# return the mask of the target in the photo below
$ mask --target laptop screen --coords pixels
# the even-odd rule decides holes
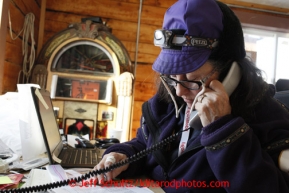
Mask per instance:
[[[40,89],[32,87],[31,89],[34,102],[36,110],[42,131],[43,136],[45,144],[47,148],[48,154],[50,161],[52,160],[52,153],[55,149],[62,141],[58,126],[54,112],[52,102],[50,97],[50,93],[44,89]],[[49,146],[49,151],[48,149]]]

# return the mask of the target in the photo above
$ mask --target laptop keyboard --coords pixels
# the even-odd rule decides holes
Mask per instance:
[[[59,157],[62,161],[61,163],[63,164],[67,164],[88,165],[95,165],[98,163],[97,160],[97,153],[96,149],[79,149],[67,148],[69,149],[65,149],[65,151],[62,151]]]

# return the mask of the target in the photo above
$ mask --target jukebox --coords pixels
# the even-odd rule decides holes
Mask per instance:
[[[88,135],[90,139],[106,137],[115,137],[122,141],[128,140],[131,128],[133,84],[133,68],[128,54],[122,43],[112,34],[111,29],[104,24],[100,18],[83,18],[80,23],[75,23],[68,26],[68,28],[54,35],[43,47],[37,59],[33,74],[33,83],[36,83],[50,92],[54,107],[59,109],[57,117],[59,121],[59,125],[63,130],[64,134],[75,134]]]

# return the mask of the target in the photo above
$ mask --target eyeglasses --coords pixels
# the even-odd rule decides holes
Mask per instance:
[[[174,79],[170,77],[164,75],[160,75],[160,78],[168,84],[168,85],[176,87],[177,85],[178,84],[179,84],[186,88],[190,90],[199,90],[204,83],[218,70],[215,67],[207,76],[199,81],[188,80],[180,81]]]

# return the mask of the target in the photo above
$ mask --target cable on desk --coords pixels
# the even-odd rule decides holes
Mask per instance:
[[[61,181],[59,181],[47,184],[28,187],[13,189],[0,190],[0,193],[25,193],[41,191],[47,191],[47,190],[69,185],[72,180],[77,183],[81,182],[82,180],[86,180],[91,177],[101,174],[105,173],[112,170],[127,164],[131,163],[140,159],[153,152],[162,148],[166,145],[170,143],[175,140],[178,135],[182,132],[183,132],[189,129],[186,129],[172,135],[146,149],[141,151],[130,157],[122,161],[113,164],[109,167],[98,170],[93,170],[81,176]]]

